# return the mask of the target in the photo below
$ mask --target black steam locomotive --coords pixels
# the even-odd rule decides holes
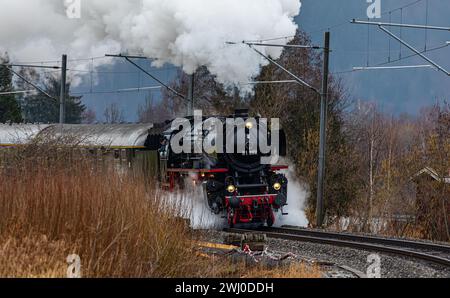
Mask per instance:
[[[200,126],[196,123],[195,117],[188,118],[188,125],[182,129],[172,121],[167,122],[152,129],[146,143],[146,147],[159,153],[159,178],[163,186],[169,190],[182,186],[187,177],[202,186],[205,200],[213,213],[226,215],[230,226],[242,223],[257,223],[272,226],[275,221],[274,211],[282,210],[283,206],[287,205],[287,195],[288,181],[284,174],[278,173],[288,167],[278,165],[262,163],[262,158],[269,157],[268,153],[262,153],[259,147],[251,144],[250,140],[272,144],[272,130],[268,133],[268,128],[271,124],[267,124],[259,118],[249,118],[247,110],[237,110],[234,115],[227,117],[214,117],[216,124],[224,126],[218,130],[205,127],[205,123],[211,118],[201,117]],[[283,130],[279,128],[277,138],[279,145],[276,154],[280,156],[286,156],[286,138]],[[201,146],[203,141],[209,138],[214,148],[208,152]],[[190,152],[180,152],[173,147],[190,148]],[[227,125],[229,120],[235,120],[232,126]],[[242,125],[242,133],[238,134],[239,125]],[[224,132],[218,139],[217,131]],[[264,134],[259,131],[263,129]]]

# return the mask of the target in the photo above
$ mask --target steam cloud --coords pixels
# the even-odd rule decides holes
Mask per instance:
[[[301,182],[300,182],[295,173],[294,169],[291,166],[288,171],[284,171],[284,173],[288,179],[288,205],[283,208],[284,213],[285,212],[289,214],[287,216],[283,216],[278,212],[277,217],[275,224],[276,226],[280,227],[284,225],[288,225],[300,227],[308,227],[308,220],[306,216],[305,211],[306,202],[310,194],[308,190],[308,186]],[[286,164],[294,164],[290,162]]]
[[[249,81],[259,73],[261,67],[268,63],[244,45],[225,45],[226,41],[258,40],[274,37],[294,35],[297,27],[293,20],[299,13],[301,5],[300,0],[81,0],[81,19],[69,19],[66,14],[66,8],[74,1],[52,0],[0,0],[0,50],[9,52],[15,61],[32,61],[53,60],[66,52],[71,59],[102,56],[106,53],[114,53],[125,52],[144,55],[155,59],[154,66],[161,66],[167,62],[182,67],[185,72],[190,73],[203,64],[216,76],[217,81],[228,86],[235,86],[239,83]],[[261,48],[265,54],[278,58],[283,50],[279,48]],[[85,62],[85,66],[77,64],[77,69],[84,68],[88,69],[89,64]],[[280,43],[287,43],[291,39],[282,39]],[[111,60],[101,60],[105,63],[111,63]]]

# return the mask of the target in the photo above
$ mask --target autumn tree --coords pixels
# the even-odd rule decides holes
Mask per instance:
[[[251,109],[265,117],[280,118],[283,127],[287,134],[289,146],[289,155],[295,166],[296,172],[309,186],[311,194],[308,201],[307,212],[310,222],[314,220],[317,182],[320,118],[320,96],[302,84],[283,84],[259,84],[255,89],[255,95],[251,102]],[[355,197],[354,168],[344,130],[343,111],[350,104],[341,81],[331,77],[329,90],[327,136],[327,154],[325,192],[325,206],[329,221],[347,213],[348,208]],[[284,51],[278,62],[297,75],[303,78],[310,84],[320,89],[322,74],[321,70],[322,62],[319,52],[311,49],[295,49],[289,48]],[[273,65],[265,66],[256,81],[274,81],[293,80],[288,74]],[[306,34],[299,31],[292,43],[308,45],[312,43]],[[343,167],[347,171],[342,171]]]
[[[450,241],[450,166],[450,105],[447,101],[441,105],[437,104],[430,108],[424,110],[419,123],[421,128],[420,141],[415,152],[418,152],[418,164],[422,167],[428,167],[437,174],[437,178],[432,187],[425,194],[425,198],[429,201],[420,206],[425,210],[418,210],[422,223],[426,226],[425,235],[427,238]]]

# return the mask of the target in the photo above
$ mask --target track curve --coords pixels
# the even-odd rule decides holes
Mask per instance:
[[[240,229],[236,228],[230,229],[225,229],[226,232],[235,233],[251,233],[260,232],[265,233],[268,237],[280,239],[309,242],[332,245],[385,253],[422,260],[447,267],[450,267],[450,256],[444,257],[429,252],[450,254],[450,246],[430,243],[418,242],[409,240],[393,239],[389,239],[376,237],[328,232],[302,229],[284,228],[264,228],[256,229]],[[418,249],[427,251],[417,251]]]

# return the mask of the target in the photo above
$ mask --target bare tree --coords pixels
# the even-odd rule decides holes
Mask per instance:
[[[146,99],[144,105],[140,106],[138,110],[138,114],[139,122],[144,123],[161,123],[167,120],[173,119],[175,114],[174,113],[173,108],[170,103],[168,97],[163,97],[158,103],[154,98],[151,93]]]
[[[124,122],[124,114],[122,109],[120,109],[117,103],[113,103],[106,107],[103,114],[106,122],[106,123],[115,124],[119,123]]]
[[[359,101],[350,116],[347,124],[350,138],[354,152],[354,157],[358,163],[358,173],[361,187],[359,189],[360,196],[366,198],[363,211],[365,211],[365,223],[363,229],[370,232],[374,214],[374,204],[378,191],[377,187],[379,183],[381,167],[382,153],[382,146],[385,140],[384,131],[385,120],[377,108],[376,104],[368,102]]]

